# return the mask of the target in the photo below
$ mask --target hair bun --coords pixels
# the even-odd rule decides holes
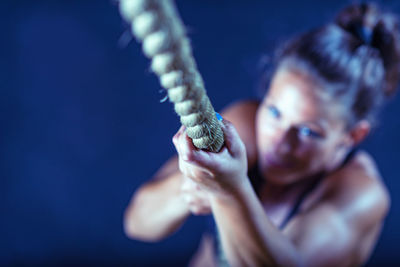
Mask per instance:
[[[384,94],[388,96],[393,95],[397,87],[400,75],[400,46],[399,25],[397,17],[390,13],[382,12],[376,5],[368,3],[352,5],[342,10],[337,16],[334,22],[354,37],[360,41],[360,45],[366,45],[378,49],[385,68],[386,85]]]

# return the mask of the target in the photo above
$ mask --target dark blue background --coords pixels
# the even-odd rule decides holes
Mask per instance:
[[[149,62],[142,54],[139,45],[133,42],[123,48],[117,44],[126,27],[120,17],[115,3],[109,0],[63,1],[30,1],[2,0],[0,4],[0,125],[0,265],[33,264],[155,265],[157,264],[183,266],[196,248],[205,220],[201,217],[193,218],[174,236],[158,244],[147,244],[129,240],[122,231],[123,212],[134,190],[151,176],[158,167],[174,153],[171,138],[180,125],[170,103],[158,103],[164,95],[159,93],[158,79],[148,71]],[[296,33],[312,28],[330,20],[338,10],[350,1],[287,0],[277,1],[218,1],[206,0],[182,1],[177,2],[181,14],[188,27],[198,65],[206,83],[209,96],[217,110],[236,100],[260,96],[257,87],[262,61],[268,60],[277,46]],[[370,265],[400,262],[398,244],[400,240],[399,190],[400,126],[400,96],[389,103],[382,115],[381,126],[363,146],[373,154],[392,196],[392,207],[379,243]],[[400,1],[380,1],[392,11],[400,13]]]

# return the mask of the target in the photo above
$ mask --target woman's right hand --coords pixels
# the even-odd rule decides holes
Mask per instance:
[[[206,194],[194,181],[189,178],[184,176],[183,179],[181,189],[181,194],[182,198],[188,206],[191,213],[195,215],[207,215],[211,213],[210,203]]]
[[[184,126],[182,126],[173,138],[173,142],[176,148],[178,153],[179,163],[179,169],[182,175],[182,182],[180,190],[183,201],[186,203],[188,208],[192,214],[197,215],[206,215],[211,213],[211,208],[207,192],[202,189],[196,182],[192,180],[189,176],[199,177],[208,175],[208,173],[200,167],[192,164],[183,159],[182,155],[186,151],[181,151],[186,148],[179,144],[178,140],[182,135],[186,135]]]

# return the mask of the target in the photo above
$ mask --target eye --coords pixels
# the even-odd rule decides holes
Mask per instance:
[[[279,118],[281,115],[278,109],[274,106],[268,106],[267,108],[271,115],[276,118]]]
[[[321,134],[315,131],[310,129],[310,128],[306,126],[303,126],[299,128],[299,134],[300,136],[316,138],[321,138],[322,136]]]

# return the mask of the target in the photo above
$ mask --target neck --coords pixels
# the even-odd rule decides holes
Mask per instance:
[[[336,153],[335,157],[330,161],[331,163],[331,164],[327,166],[327,171],[328,173],[332,173],[341,168],[346,161],[350,155],[355,149],[356,148],[352,147],[350,148],[345,148],[339,149]]]

